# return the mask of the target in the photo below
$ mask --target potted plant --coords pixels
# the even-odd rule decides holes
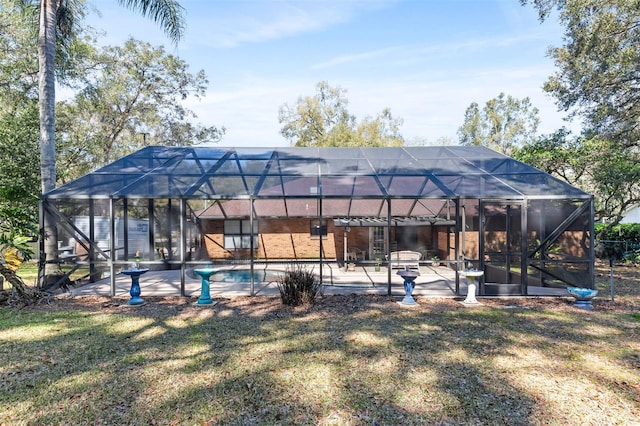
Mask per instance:
[[[140,252],[138,251],[135,252],[134,260],[135,262],[132,269],[139,269],[140,265],[140,259],[141,261]]]

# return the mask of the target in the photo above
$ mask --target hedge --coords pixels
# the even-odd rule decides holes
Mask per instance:
[[[597,238],[595,250],[596,257],[603,259],[625,260],[635,262],[640,261],[640,224],[619,224],[606,231],[607,224],[597,223],[594,226]]]

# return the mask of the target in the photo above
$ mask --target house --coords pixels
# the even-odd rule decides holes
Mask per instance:
[[[188,268],[210,262],[242,262],[248,265],[274,261],[318,263],[355,261],[386,264],[392,251],[420,251],[423,264],[435,258],[446,260],[449,267],[459,272],[470,264],[486,273],[479,294],[486,294],[495,286],[526,296],[529,283],[558,286],[593,286],[593,196],[526,164],[486,148],[474,146],[349,148],[234,148],[212,147],[147,147],[43,195],[43,212],[59,218],[59,241],[77,237],[88,243],[87,264],[93,272],[107,268],[112,278],[117,268],[127,264],[131,248],[141,246],[134,239],[145,238],[147,251],[141,254],[145,265],[155,268],[179,268],[183,275]],[[88,232],[73,225],[73,215],[108,216],[114,228],[117,217],[127,231],[129,220],[149,220],[148,232],[143,235],[123,235],[122,244],[110,244],[106,253],[95,240],[95,220],[89,220]]]
[[[635,205],[626,210],[623,214],[623,218],[621,219],[619,223],[627,224],[630,223],[640,223],[640,207],[639,205]]]

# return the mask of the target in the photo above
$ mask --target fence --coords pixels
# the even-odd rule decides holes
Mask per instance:
[[[596,240],[595,253],[596,257],[601,259],[622,260],[636,263],[640,263],[640,242],[636,241],[622,240]]]

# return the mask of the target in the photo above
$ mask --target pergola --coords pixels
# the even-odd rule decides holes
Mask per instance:
[[[276,262],[318,265],[322,280],[323,263],[345,263],[349,244],[359,244],[363,261],[390,266],[391,253],[397,250],[414,250],[423,253],[422,263],[437,258],[458,272],[470,265],[486,272],[479,294],[528,294],[529,285],[564,287],[573,286],[594,288],[593,196],[535,168],[484,147],[445,146],[441,147],[366,148],[234,148],[212,147],[147,147],[43,195],[41,221],[46,213],[57,217],[60,258],[40,260],[44,262],[69,262],[72,271],[85,270],[90,281],[109,276],[115,292],[115,273],[128,266],[138,253],[145,266],[156,269],[181,269],[182,293],[187,269],[210,263],[244,263],[252,272],[255,265]],[[390,295],[392,268],[387,268]],[[459,293],[459,277],[456,273],[456,293]]]

